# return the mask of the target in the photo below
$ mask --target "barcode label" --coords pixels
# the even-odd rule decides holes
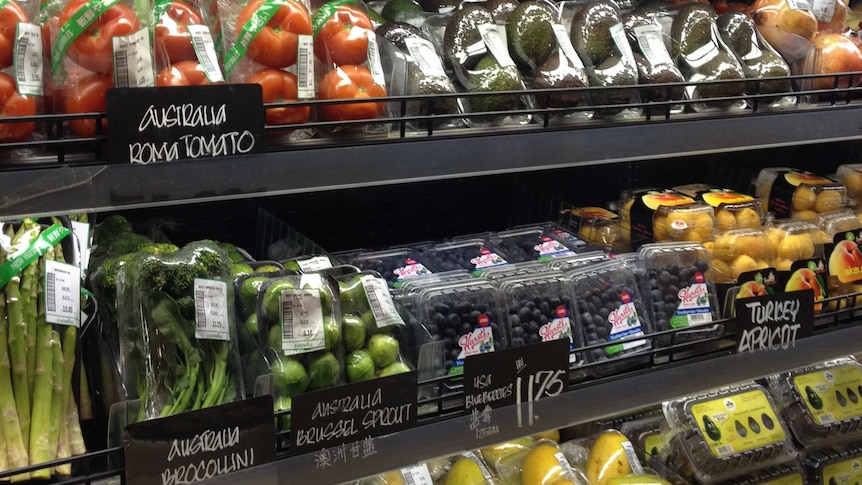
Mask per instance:
[[[405,325],[404,321],[396,310],[385,280],[371,275],[363,275],[360,280],[365,292],[378,328],[396,325]]]
[[[575,478],[575,474],[570,464],[565,456],[562,452],[556,452],[554,455],[562,470],[564,474],[564,478],[573,479]]]
[[[24,95],[42,96],[42,78],[43,64],[41,30],[40,26],[27,23],[17,23],[14,56],[15,75],[18,93]]]
[[[621,445],[625,453],[627,460],[628,460],[634,475],[638,475],[643,473],[643,469],[640,463],[634,448],[630,441],[623,441]]]
[[[508,52],[505,29],[501,29],[497,24],[479,24],[478,29],[483,41],[491,54],[500,65],[504,67],[514,67],[515,65]]]
[[[707,324],[713,321],[711,313],[706,312],[704,313],[696,313],[688,315],[688,320],[689,326],[697,326]]]
[[[729,444],[725,445],[721,445],[715,447],[716,454],[720,457],[731,454],[735,453],[734,452],[733,446]]]
[[[313,99],[315,95],[314,70],[315,70],[314,57],[312,54],[313,44],[313,35],[298,35],[297,56],[297,62],[296,69],[298,92],[298,99]]]
[[[426,76],[432,77],[445,77],[445,72],[441,61],[434,48],[433,44],[425,39],[414,37],[407,37],[404,41],[407,48],[410,54],[422,73]]]
[[[787,0],[788,7],[793,10],[806,10],[810,11],[811,9],[809,2],[806,0]]]
[[[406,485],[433,485],[433,482],[426,464],[421,464],[412,467],[402,468],[400,471]]]
[[[114,57],[114,68],[115,86],[119,88],[124,88],[129,87],[128,62],[127,58],[128,56],[126,51],[116,51]]]
[[[382,64],[380,59],[377,41],[376,34],[373,30],[366,30],[366,33],[368,41],[367,55],[368,61],[368,67],[371,72],[374,83],[385,87],[385,76],[382,68]]]
[[[812,0],[812,12],[818,20],[818,21],[826,24],[831,23],[834,17],[837,0]]]
[[[141,29],[135,33],[125,36],[112,37],[114,66],[114,79],[116,87],[153,87],[155,79],[149,35],[146,29]]]
[[[475,463],[479,467],[481,472],[482,472],[483,476],[486,480],[492,480],[492,476],[482,460],[478,458],[478,456],[473,452],[468,452],[463,454],[463,456],[469,459]]]
[[[306,272],[312,272],[333,267],[332,266],[331,261],[327,256],[319,256],[301,260],[296,261],[301,271]]]
[[[221,70],[219,67],[213,39],[210,31],[207,26],[198,24],[188,24],[187,29],[191,37],[193,47],[198,61],[201,65],[208,80],[212,83],[224,82],[224,78]]]
[[[634,28],[634,32],[637,39],[639,49],[651,65],[668,64],[673,64],[667,49],[660,26],[656,24],[650,24],[648,25],[638,26]]]
[[[576,52],[571,41],[570,35],[564,26],[560,24],[553,24],[552,28],[554,32],[559,48],[567,59],[573,63],[576,68],[581,69],[585,69],[582,61]]]
[[[79,327],[81,319],[80,298],[81,270],[78,266],[60,263],[52,260],[45,260],[45,294],[46,322],[51,323]]]
[[[324,349],[325,343],[323,317],[319,290],[286,290],[281,293],[282,325],[282,349],[285,355],[291,355]]]
[[[624,60],[628,61],[629,65],[635,66],[634,56],[622,23],[618,23],[610,27],[610,33]]]
[[[827,413],[819,416],[819,420],[820,424],[829,424],[834,422],[834,417],[831,413]]]
[[[195,338],[200,339],[230,341],[230,334],[227,295],[227,286],[225,282],[214,280],[196,278],[194,282],[194,290],[196,321]]]

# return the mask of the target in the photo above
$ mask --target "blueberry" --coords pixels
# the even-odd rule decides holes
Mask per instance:
[[[457,337],[457,333],[455,329],[453,328],[448,328],[443,332],[444,337],[451,339],[455,339]]]
[[[477,322],[481,314],[478,310],[473,310],[475,311],[470,312],[469,318],[470,316],[470,321]]]
[[[438,329],[437,325],[433,324],[429,324],[426,328],[426,329],[430,334],[434,335],[438,333]],[[414,327],[413,323],[412,325],[411,323],[411,327]]]
[[[610,314],[610,310],[606,308],[602,308],[596,313],[603,319],[601,320],[606,321]]]
[[[677,306],[675,303],[667,303],[664,308],[665,308],[665,313],[669,315],[673,315],[676,312]]]
[[[549,318],[543,315],[542,315],[539,320],[538,322],[539,326],[542,326],[548,323],[549,322]]]
[[[461,351],[460,349],[454,349],[450,351],[450,358],[454,360],[458,359],[460,355]]]
[[[454,341],[450,339],[446,339],[444,342],[444,346],[447,351],[451,351],[455,346],[455,345]]]
[[[531,334],[529,337],[529,339],[528,343],[537,343],[541,342],[541,338],[539,335],[535,334]]]
[[[666,292],[671,295],[675,297],[677,297],[679,293],[679,289],[676,285],[671,285],[667,287]]]
[[[539,321],[539,320],[543,315],[542,311],[538,309],[534,309],[532,313],[532,320],[535,321]]]
[[[456,314],[450,314],[447,319],[447,322],[450,327],[455,328],[459,327],[461,322],[461,321],[460,317]]]
[[[447,305],[440,303],[438,303],[434,305],[434,310],[438,313],[439,313],[443,315],[449,315],[447,314],[451,311]]]
[[[547,314],[549,313],[551,309],[551,305],[546,301],[541,302],[538,307],[542,314]],[[555,309],[557,305],[554,305]]]
[[[439,313],[435,313],[433,318],[434,322],[438,327],[442,327],[446,326],[448,322],[446,316],[443,315],[445,314]]]
[[[600,339],[607,339],[609,336],[609,331],[607,327],[603,326],[601,327],[597,327],[596,330],[596,336]]]
[[[700,259],[698,259],[695,263],[694,265],[699,272],[704,273],[709,270],[709,265],[706,260]]]
[[[540,327],[538,323],[534,322],[530,322],[526,328],[529,333],[539,334],[538,333]]]
[[[519,312],[519,316],[520,320],[524,322],[529,321],[532,317],[532,313],[528,308],[524,307],[522,307]]]
[[[548,304],[551,309],[554,309],[564,303],[564,300],[569,300],[569,298],[565,296],[561,298],[560,298],[553,296],[548,300]]]
[[[659,274],[659,281],[664,285],[666,285],[670,283],[671,279],[671,274],[666,270],[662,270]]]
[[[521,326],[516,326],[511,329],[511,332],[513,339],[519,337],[524,334],[524,330]]]
[[[472,325],[468,323],[463,323],[460,328],[459,333],[462,335],[469,333],[471,333],[474,329]]]
[[[592,318],[592,324],[597,328],[602,326],[607,325],[606,320],[601,317],[601,316],[597,315],[593,315]]]

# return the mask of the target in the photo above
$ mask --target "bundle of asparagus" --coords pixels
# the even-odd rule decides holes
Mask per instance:
[[[76,360],[77,326],[49,324],[46,318],[46,261],[66,262],[60,241],[71,232],[58,223],[45,228],[33,220],[26,219],[15,231],[8,225],[4,234],[12,242],[8,252],[0,250],[0,366],[0,471],[11,470],[86,453],[79,421],[77,404],[72,393],[72,381]],[[71,464],[65,464],[52,469],[46,468],[14,476],[13,481],[28,479],[48,479],[54,474],[71,475]]]

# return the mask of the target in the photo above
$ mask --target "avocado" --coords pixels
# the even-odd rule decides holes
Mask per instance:
[[[523,83],[515,67],[502,67],[490,53],[482,58],[470,74],[470,92],[514,91],[523,89]],[[496,111],[511,110],[517,109],[520,100],[515,96],[482,96],[469,99],[472,112]]]
[[[423,10],[419,3],[414,0],[389,0],[384,6],[381,12],[381,16],[388,22],[395,22],[398,18],[399,13],[404,12],[422,12]]]
[[[708,416],[704,415],[702,418],[704,429],[709,438],[715,441],[721,441],[721,432],[712,420]]]
[[[819,396],[810,386],[806,386],[804,390],[805,392],[806,398],[813,409],[817,410],[821,410],[823,407],[823,402]]]
[[[671,34],[673,49],[672,56],[675,60],[682,55],[688,55],[712,40],[712,26],[717,16],[711,6],[702,3],[697,2],[687,4],[679,10],[672,24]]]
[[[409,95],[455,94],[457,91],[451,80],[445,76],[431,76],[425,75],[415,63],[411,62],[408,66],[406,92]],[[420,102],[419,115],[425,115],[430,114],[429,106],[433,106],[433,112],[439,114],[456,113],[458,109],[456,98],[452,97],[446,98],[436,98],[432,101],[426,102]]]
[[[741,61],[743,69],[747,78],[762,79],[773,77],[785,77],[791,74],[789,67],[783,59],[767,44],[760,39],[753,20],[741,11],[729,11],[718,17],[717,22],[718,29],[724,41],[733,52]],[[759,87],[754,83],[748,83],[746,87],[746,93],[786,93],[792,90],[789,79],[779,81],[761,81]]]
[[[588,62],[595,66],[605,61],[616,49],[610,32],[610,28],[621,21],[616,8],[610,1],[598,1],[585,6],[578,11],[572,21],[571,40],[576,50],[583,60]]]
[[[438,13],[445,13],[457,9],[459,3],[454,0],[419,0],[419,3],[425,12]]]
[[[546,61],[556,45],[553,28],[557,15],[553,8],[543,0],[527,0],[519,5],[510,16],[506,26],[507,39],[509,51],[514,61],[523,69],[534,69]]]
[[[621,56],[614,54],[597,66],[589,78],[591,86],[616,86],[637,85],[637,72],[636,67],[631,65],[623,60]],[[603,90],[593,94],[593,101],[598,105],[621,104],[630,102],[636,93],[634,90]]]
[[[634,56],[637,67],[639,84],[655,84],[678,83],[684,82],[684,78],[678,69],[673,64],[652,64],[642,55],[638,52],[634,52]],[[641,90],[642,100],[646,102],[661,102],[671,100],[680,100],[684,98],[684,88],[680,86],[669,88],[665,87],[647,88]]]
[[[744,74],[735,58],[723,51],[719,51],[714,58],[698,68],[696,71],[704,76],[697,81],[728,80],[740,80],[744,79]],[[740,96],[744,94],[745,86],[741,83],[721,83],[719,84],[708,84],[697,87],[698,97],[704,99],[718,97],[723,97]]]
[[[773,429],[775,425],[774,421],[770,416],[765,413],[762,413],[761,418],[762,421],[764,426],[769,430]]]
[[[561,53],[557,53],[550,56],[534,73],[534,81],[532,87],[536,89],[565,88],[580,88],[588,86],[588,80],[585,70],[581,67],[576,65],[569,59]],[[557,108],[577,106],[583,102],[588,95],[583,92],[566,92],[568,93],[539,94],[535,95],[538,105],[544,108],[549,107]]]
[[[378,27],[375,32],[382,37],[393,44],[404,53],[409,52],[404,39],[411,37],[416,37],[429,40],[425,34],[418,28],[410,24],[402,22],[389,22]]]
[[[751,18],[741,11],[728,11],[717,18],[716,22],[722,38],[734,53],[740,56],[745,56],[755,47],[760,47],[754,45],[756,28]]]
[[[476,5],[469,5],[454,13],[447,24],[444,35],[444,62],[449,66],[462,66],[466,69],[471,69],[487,52],[478,28],[479,25],[493,23],[493,19],[490,12],[482,6]]]
[[[641,10],[631,12],[627,13],[622,16],[621,20],[623,24],[625,33],[633,50],[638,50],[639,46],[635,32],[635,28],[649,25],[655,22],[650,17]]]
[[[491,12],[495,24],[506,24],[510,16],[520,4],[517,0],[487,0],[485,3],[485,8]]]
[[[749,416],[748,421],[748,425],[751,430],[756,434],[759,434],[761,430],[760,426],[756,420],[753,417]]]
[[[743,438],[747,436],[747,430],[743,424],[738,420],[735,420],[735,426],[736,432],[739,436]]]

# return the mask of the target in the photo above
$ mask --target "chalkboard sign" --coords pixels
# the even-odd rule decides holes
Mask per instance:
[[[343,444],[385,435],[413,427],[417,420],[417,396],[418,386],[416,371],[296,395],[292,400],[291,413],[291,427],[292,451],[297,454],[338,446]]]
[[[735,301],[737,333],[737,352],[769,350],[784,350],[794,347],[796,340],[813,335],[814,317],[814,293],[810,290],[802,290],[741,299]]]
[[[125,446],[126,483],[130,485],[175,485],[201,481],[271,462],[275,459],[275,448],[273,402],[270,396],[255,398],[173,416],[127,425],[124,436]]]
[[[260,85],[254,84],[220,85],[146,88],[115,88],[107,91],[107,112],[110,159],[115,162],[127,162],[141,164],[264,152],[263,126],[265,118]]]

